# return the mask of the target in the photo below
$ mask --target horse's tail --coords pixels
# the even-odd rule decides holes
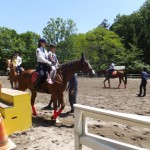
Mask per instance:
[[[127,74],[128,73],[124,72],[125,76],[125,85],[127,85]]]

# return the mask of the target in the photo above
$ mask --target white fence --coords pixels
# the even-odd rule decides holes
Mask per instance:
[[[86,119],[87,117],[94,118],[106,121],[110,121],[119,123],[124,124],[133,125],[131,126],[136,126],[144,128],[149,128],[150,130],[150,116],[142,116],[130,114],[116,112],[107,110],[90,107],[77,104],[74,105],[75,109],[75,150],[82,150],[82,145],[84,145],[92,149],[97,150],[145,150],[144,148],[140,148],[132,145],[127,144],[117,141],[99,136],[92,134],[88,133],[88,129]]]
[[[130,78],[141,78],[141,74],[127,74],[127,77]],[[150,77],[150,74],[147,75]]]

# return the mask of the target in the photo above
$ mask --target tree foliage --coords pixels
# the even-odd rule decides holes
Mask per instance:
[[[76,30],[76,25],[73,20],[69,19],[68,20],[64,20],[61,18],[53,19],[55,18],[50,18],[49,22],[48,20],[47,26],[43,29],[43,34],[44,36],[48,42],[49,43],[53,42],[57,43],[61,41],[63,41],[69,36],[73,34],[77,29]]]
[[[85,34],[79,34],[73,35],[69,37],[64,41],[59,43],[58,47],[59,47],[57,52],[60,57],[61,60],[66,61],[70,60],[71,59],[79,58],[81,53],[84,52],[86,56],[90,61],[90,62],[94,67],[94,68],[98,70],[101,69],[106,69],[112,61],[116,61],[117,63],[121,63],[124,57],[125,51],[124,47],[119,38],[114,32],[108,30],[101,27],[98,27],[90,31]]]
[[[111,24],[109,24],[107,19],[104,19],[99,26],[100,27],[102,27],[108,29],[110,25]]]
[[[38,34],[31,32],[28,31],[28,32],[21,34],[19,34],[14,30],[2,27],[0,29],[0,64],[0,70],[6,70],[6,59],[11,59],[12,57],[12,56],[16,50],[21,52],[22,53],[23,61],[23,67],[28,68],[35,68],[36,63],[35,54],[35,50],[37,46],[38,41],[40,37]]]
[[[130,15],[117,15],[114,24],[108,29],[109,25],[108,20],[104,19],[101,24],[97,27],[86,33],[82,34],[76,34],[76,25],[73,20],[69,19],[68,20],[64,20],[61,18],[54,19],[52,18],[48,21],[47,25],[43,30],[43,36],[47,39],[48,43],[55,42],[57,43],[57,55],[60,63],[80,58],[81,53],[84,52],[87,58],[90,62],[96,71],[101,70],[107,69],[112,61],[113,62],[118,65],[126,65],[128,71],[133,72],[137,72],[141,70],[141,67],[145,66],[149,68],[150,61],[149,57],[150,51],[150,0],[147,0],[145,4],[136,12]],[[23,62],[23,66],[26,69],[31,68],[35,68],[36,64],[36,59],[35,50],[37,47],[38,41],[40,37],[38,34],[29,31],[25,33],[19,34],[14,30],[2,27],[0,27],[0,70],[6,70],[6,65],[5,58],[11,58],[15,50],[18,50],[22,52]]]
[[[110,27],[110,30],[113,31],[121,37],[123,43],[127,49],[130,49],[132,44],[133,45],[135,46],[139,49],[140,53],[142,50],[143,56],[143,62],[149,64],[150,66],[150,58],[149,60],[150,52],[150,0],[147,0],[143,5],[138,11],[133,13],[130,15],[118,15],[115,20],[114,24]]]

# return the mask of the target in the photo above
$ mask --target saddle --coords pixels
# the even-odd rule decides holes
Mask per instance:
[[[62,77],[61,73],[57,70],[55,72],[52,78],[54,79],[50,79],[53,81],[51,83],[50,80],[49,72],[50,74],[49,70],[50,71],[49,69],[46,74],[48,74],[46,76],[46,80],[45,78],[46,82],[50,83],[48,84],[52,84],[56,81],[57,83],[58,81],[61,82],[63,77]],[[39,75],[39,73],[35,71],[36,72],[33,72],[31,79],[32,83],[36,83],[38,79]]]
[[[106,73],[106,76],[111,78],[115,78],[115,76],[117,73],[116,69],[115,71],[109,72]]]
[[[117,73],[117,71],[113,71],[112,74],[112,76],[115,76]]]
[[[37,80],[39,76],[39,73],[35,71],[36,72],[33,72],[31,79],[31,80],[34,84]]]

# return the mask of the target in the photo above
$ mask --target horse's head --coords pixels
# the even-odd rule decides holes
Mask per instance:
[[[14,68],[14,66],[11,60],[12,59],[6,59],[7,71],[10,72],[10,70]]]
[[[81,70],[85,73],[89,73],[90,77],[91,76],[95,75],[95,72],[89,63],[85,58],[84,54],[82,53],[81,59],[80,60],[80,64]]]

